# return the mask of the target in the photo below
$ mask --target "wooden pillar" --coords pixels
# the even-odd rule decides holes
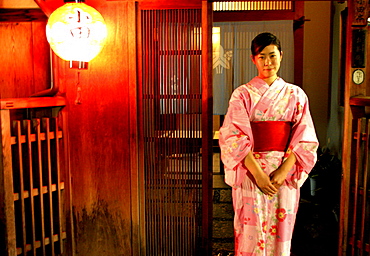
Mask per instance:
[[[351,97],[358,96],[366,96],[367,80],[361,81],[360,77],[362,72],[366,75],[368,68],[366,70],[366,59],[365,50],[366,46],[365,42],[367,31],[368,5],[367,1],[348,0],[347,2],[348,6],[348,15],[346,25],[346,38],[345,61],[345,81],[344,104],[344,124],[343,139],[342,162],[342,185],[339,228],[339,246],[338,255],[343,256],[347,255],[349,232],[348,221],[350,217],[348,209],[349,203],[349,196],[351,192],[350,184],[351,162],[352,119],[357,116],[362,111],[358,111],[360,106],[351,106]]]
[[[6,256],[12,256],[17,255],[16,244],[16,235],[15,226],[14,207],[13,180],[11,146],[10,115],[9,110],[0,110],[1,138],[1,143],[0,147],[1,151],[0,164],[0,214],[1,218],[0,227],[0,232],[4,232],[4,234],[0,234],[0,254]]]
[[[207,217],[202,217],[203,221],[203,245],[204,255],[212,255],[212,221],[213,217],[212,208],[212,191],[213,186],[212,177],[213,172],[212,163],[212,152],[213,118],[212,114],[213,110],[212,77],[212,24],[213,20],[212,13],[212,2],[202,1],[202,155],[205,157],[202,157],[203,173],[202,177],[203,197],[203,215]]]
[[[138,72],[137,67],[137,58],[130,57],[132,58],[128,58],[128,78],[129,110],[130,124],[129,128],[131,155],[130,153],[131,197],[131,213],[132,217],[131,222],[132,235],[131,233],[132,255],[143,255],[143,244],[145,244],[145,236],[142,236],[145,225],[141,226],[141,222],[145,217],[144,211],[140,211],[140,189],[142,182],[143,174],[140,170],[138,158],[139,154],[138,121],[138,95],[137,76]],[[127,19],[129,26],[127,26],[128,50],[131,56],[137,56],[137,27],[133,25],[137,23],[137,3],[133,1],[127,2]]]

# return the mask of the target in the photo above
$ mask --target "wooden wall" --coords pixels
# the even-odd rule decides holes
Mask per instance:
[[[1,42],[0,53],[0,97],[3,98],[27,97],[37,92],[50,87],[50,53],[45,34],[46,16],[42,21],[34,21],[0,22],[0,38]]]
[[[328,112],[329,108],[328,105],[330,101],[329,90],[330,92],[330,70],[331,64],[330,60],[331,44],[331,7],[332,3],[329,1],[307,1],[303,4],[305,9],[304,14],[310,21],[306,22],[304,26],[304,40],[303,77],[303,86],[302,86],[310,100],[310,111],[311,111],[320,145],[322,147],[327,144]],[[320,38],[320,40],[314,40],[314,38]]]
[[[66,97],[69,126],[70,164],[72,180],[73,209],[77,255],[137,255],[138,233],[137,189],[136,134],[136,100],[135,3],[124,1],[102,1],[96,8],[104,17],[108,27],[108,39],[105,47],[98,57],[90,62],[88,70],[69,69],[68,63],[53,55],[53,86],[59,87],[61,95]],[[45,34],[46,16],[43,21],[7,22],[0,22],[0,34],[2,45],[0,49],[0,93],[1,98],[9,98],[28,97],[51,86],[50,52]],[[40,7],[49,10],[47,1],[40,1]],[[74,103],[79,96],[80,104]]]
[[[90,62],[88,70],[77,70],[69,69],[66,62],[59,60],[59,65],[57,77],[61,93],[66,95],[68,102],[71,166],[77,255],[133,255],[131,225],[135,225],[135,220],[131,213],[132,207],[134,213],[136,208],[135,195],[131,195],[131,186],[136,184],[130,177],[137,171],[135,167],[136,149],[135,141],[136,119],[135,74],[136,58],[134,46],[135,38],[132,32],[135,20],[135,11],[133,3],[118,1],[109,1],[97,8],[105,18],[109,33],[106,45],[100,55]],[[81,103],[74,103],[78,97]]]

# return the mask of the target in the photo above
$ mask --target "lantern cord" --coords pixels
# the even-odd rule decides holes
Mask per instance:
[[[76,73],[78,74],[77,89],[75,104],[78,105],[82,103],[81,100],[81,92],[82,90],[80,84],[80,72]]]

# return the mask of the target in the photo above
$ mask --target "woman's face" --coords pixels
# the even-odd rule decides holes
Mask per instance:
[[[252,56],[252,60],[255,65],[256,65],[258,72],[258,76],[263,79],[274,79],[277,77],[277,73],[280,67],[280,63],[282,59],[282,54],[278,49],[276,45],[270,45],[266,46],[260,53],[255,56]]]

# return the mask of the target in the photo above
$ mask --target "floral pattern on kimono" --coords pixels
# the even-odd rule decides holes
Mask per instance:
[[[299,189],[308,176],[316,161],[316,153],[318,142],[309,109],[308,98],[302,89],[295,85],[287,83],[279,77],[269,86],[260,78],[256,77],[248,83],[237,88],[233,93],[230,100],[228,111],[220,131],[219,143],[221,150],[221,156],[225,170],[225,182],[234,188],[232,190],[234,211],[235,255],[250,256],[263,256],[290,255],[291,240],[299,201]],[[288,121],[292,123],[292,130],[288,148],[286,152],[275,151],[253,152],[254,142],[250,121]],[[295,154],[297,161],[288,174],[284,183],[279,189],[278,193],[271,197],[262,193],[256,185],[252,176],[243,163],[245,157],[251,151],[264,172],[268,175],[279,167],[284,160],[291,154]]]

